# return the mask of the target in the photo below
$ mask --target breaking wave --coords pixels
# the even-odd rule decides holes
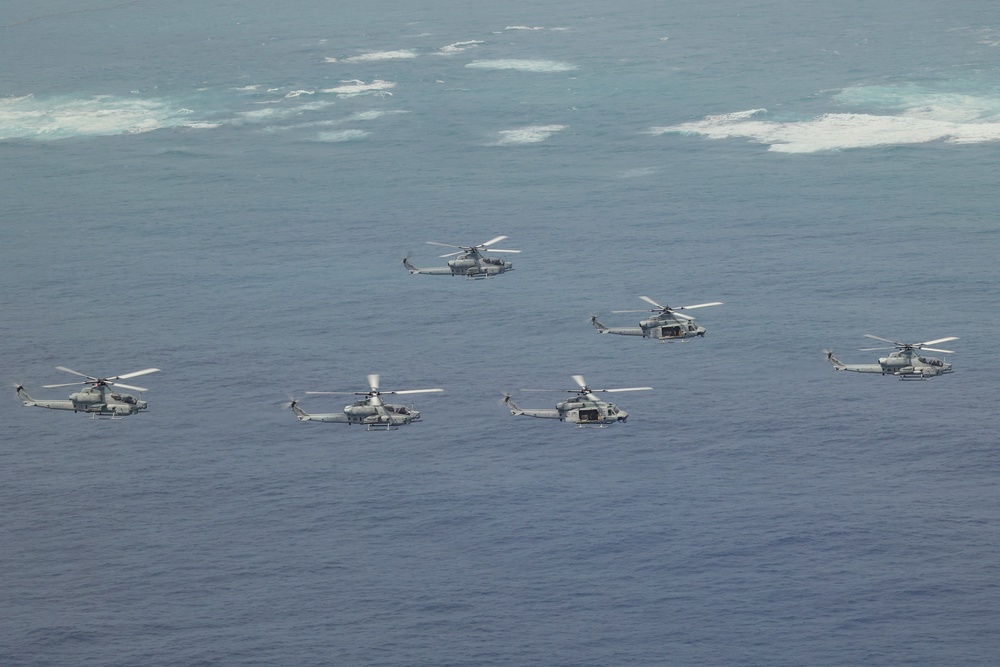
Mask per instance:
[[[657,135],[668,133],[699,135],[712,139],[741,138],[768,145],[770,151],[789,153],[806,153],[886,146],[911,145],[938,141],[960,144],[1000,141],[1000,97],[941,91],[915,85],[894,86],[860,86],[842,90],[831,98],[837,105],[863,108],[864,112],[831,112],[803,119],[767,119],[765,108],[726,114],[709,116],[701,120],[672,126],[651,128],[650,133]]]
[[[500,131],[500,138],[494,145],[500,146],[529,144],[538,143],[544,141],[554,134],[568,127],[564,125],[545,125],[543,126],[529,126],[515,129]]]
[[[413,50],[396,50],[392,51],[371,52],[349,57],[342,60],[345,62],[354,63],[406,59],[412,59],[418,56]]]
[[[318,134],[318,139],[323,142],[327,142],[334,143],[352,141],[363,139],[371,135],[369,132],[363,130],[351,129],[332,132],[323,132]]]
[[[466,41],[456,42],[440,48],[437,53],[443,55],[453,55],[477,46],[485,42],[478,40],[468,40]]]
[[[109,96],[37,98],[32,95],[18,97],[0,98],[0,140],[16,139],[53,140],[74,137],[107,136],[142,133],[170,127],[187,127],[198,129],[217,126],[217,124],[197,117],[193,110],[174,105],[162,100],[129,98]]]
[[[394,88],[396,84],[393,82],[376,79],[369,83],[356,79],[339,82],[343,85],[321,90],[320,92],[336,94],[341,97],[351,97],[368,94],[379,95],[391,95],[390,89]]]
[[[545,60],[505,59],[495,60],[477,60],[465,65],[466,68],[493,70],[513,70],[540,73],[551,73],[564,72],[576,70],[577,66],[569,63]]]

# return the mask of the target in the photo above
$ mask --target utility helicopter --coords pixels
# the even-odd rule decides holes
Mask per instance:
[[[498,258],[486,256],[483,252],[514,253],[520,253],[520,250],[498,249],[488,247],[509,237],[501,235],[481,244],[473,246],[463,246],[433,242],[426,242],[432,245],[459,248],[457,251],[439,256],[445,258],[460,255],[456,259],[449,261],[446,267],[418,268],[411,264],[408,257],[403,258],[403,264],[411,274],[422,274],[464,276],[471,279],[486,279],[513,270],[513,264]]]
[[[92,419],[108,419],[117,420],[146,410],[148,406],[147,401],[132,395],[115,392],[110,387],[117,387],[142,392],[149,390],[118,381],[161,371],[157,368],[150,368],[130,373],[102,378],[87,375],[62,366],[56,366],[58,370],[85,378],[85,380],[61,384],[43,385],[44,389],[80,385],[90,385],[70,395],[68,400],[38,400],[30,397],[22,385],[16,385],[16,393],[25,406],[90,413]]]
[[[639,298],[656,307],[652,311],[653,315],[639,323],[639,327],[608,327],[598,321],[596,316],[591,315],[591,322],[600,334],[611,334],[637,336],[656,339],[665,342],[681,341],[698,336],[705,336],[706,329],[695,324],[695,318],[676,311],[691,310],[711,306],[722,305],[722,302],[712,302],[679,307],[670,307],[661,305],[647,296],[640,296]],[[618,314],[625,313],[647,312],[643,310],[619,310],[611,312]]]
[[[957,340],[959,337],[946,337],[918,343],[904,343],[864,333],[865,337],[893,344],[893,347],[862,348],[861,351],[870,351],[896,349],[893,353],[879,359],[877,364],[845,364],[835,357],[832,351],[826,351],[827,358],[837,371],[850,371],[862,373],[875,373],[898,376],[902,380],[923,380],[952,372],[952,365],[938,358],[921,356],[920,351],[928,351],[952,354],[953,351],[928,347],[926,346]]]
[[[516,405],[509,394],[504,394],[504,403],[514,415],[553,419],[574,423],[581,427],[592,426],[603,428],[619,422],[625,423],[629,415],[612,403],[602,401],[594,394],[649,390],[653,387],[640,387],[609,389],[590,389],[582,375],[572,375],[572,379],[579,386],[579,390],[562,390],[528,389],[522,391],[549,392],[567,392],[576,395],[558,403],[555,408],[543,409],[523,409]]]
[[[312,395],[356,395],[365,397],[343,408],[343,413],[311,414],[306,412],[298,406],[298,401],[293,399],[287,405],[294,413],[299,421],[310,421],[340,423],[363,425],[369,430],[377,429],[394,430],[400,426],[420,420],[420,412],[406,406],[384,403],[381,396],[388,394],[395,395],[442,392],[442,388],[390,391],[379,391],[380,376],[376,374],[367,375],[370,390],[366,392],[310,391],[305,393]]]

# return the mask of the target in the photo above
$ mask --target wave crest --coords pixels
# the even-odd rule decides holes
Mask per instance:
[[[577,66],[570,63],[544,60],[510,59],[499,59],[495,60],[477,60],[465,65],[465,68],[495,70],[511,70],[540,73],[551,73],[564,72],[576,70]]]

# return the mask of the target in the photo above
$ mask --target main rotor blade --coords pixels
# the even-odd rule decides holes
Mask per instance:
[[[372,392],[378,392],[380,378],[379,374],[368,374],[367,379]]]
[[[915,347],[919,346],[921,347],[925,346],[959,339],[953,336],[949,337],[941,338],[920,343],[914,345]],[[928,349],[927,347],[923,349]]]
[[[428,244],[449,247],[462,248],[466,248],[465,246],[461,246],[452,244],[447,244],[435,242],[425,242]]]
[[[501,235],[484,243],[480,244],[480,246],[487,247],[495,243],[503,240],[509,237],[505,235]]]
[[[640,309],[636,310],[614,310],[609,312],[614,314],[631,313],[642,313],[649,312],[648,309]]]
[[[906,345],[902,343],[881,337],[869,334],[864,334],[864,337],[866,337],[885,342],[891,343],[894,345]]]
[[[130,389],[135,391],[144,392],[148,391],[148,389],[129,385],[121,383],[108,381],[108,384],[118,387],[121,387],[126,389]]]
[[[701,308],[711,306],[719,305],[723,305],[723,302],[707,302],[709,303],[704,303],[686,306],[675,308],[675,310],[681,310]]]
[[[892,347],[893,348],[887,347],[877,347],[875,348],[859,348],[859,351],[880,351],[897,349],[898,348]]]
[[[497,249],[489,248],[488,251],[492,253],[521,253],[521,250],[501,249]]]
[[[96,382],[97,378],[76,371],[62,366],[57,366],[56,369],[76,375],[81,377],[88,378],[88,379]]]
[[[656,302],[647,296],[640,296],[639,298],[644,301],[660,309],[666,310],[668,308]]]
[[[46,385],[41,386],[44,388],[53,388],[82,385],[91,384],[90,382],[76,382],[60,384]]]
[[[693,321],[695,318],[691,316],[672,310],[667,313],[676,318],[685,319],[683,320]]]
[[[572,379],[578,384],[581,389],[586,389],[587,386],[584,377],[581,375],[571,375]]]
[[[439,392],[445,391],[441,388],[432,388],[430,389],[402,390],[398,391],[394,391],[380,392],[386,394],[394,394],[398,395],[407,394],[430,393]]]
[[[112,378],[105,378],[108,380],[127,379],[139,376],[162,371],[161,369],[155,368],[149,368],[143,370],[121,375],[110,377]]]
[[[369,392],[352,392],[330,391],[306,391],[305,394],[316,395],[360,395],[367,396]]]
[[[438,256],[441,258],[445,258],[450,257],[457,255],[463,254],[466,250],[462,250],[458,251]]]
[[[921,347],[920,350],[923,351],[927,351],[938,352],[948,354],[954,354],[956,351],[935,348]]]
[[[589,390],[593,392],[613,393],[633,391],[650,390],[654,389],[651,387],[632,387],[630,388],[602,389]]]

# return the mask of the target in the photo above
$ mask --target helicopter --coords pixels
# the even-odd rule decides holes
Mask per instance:
[[[704,337],[706,329],[695,324],[693,317],[676,311],[689,310],[722,304],[722,302],[712,302],[673,308],[661,305],[647,296],[640,296],[639,298],[654,306],[653,315],[639,323],[639,327],[608,327],[598,321],[596,316],[592,315],[590,321],[599,333],[636,336],[655,339],[665,342],[683,341],[695,337]],[[625,313],[646,312],[645,310],[619,310],[612,313]]]
[[[295,414],[299,421],[313,421],[365,425],[367,430],[379,429],[394,430],[400,426],[420,420],[420,412],[406,406],[384,403],[380,397],[385,394],[409,394],[443,392],[440,388],[393,391],[379,391],[380,376],[376,374],[367,375],[370,390],[366,392],[310,391],[305,393],[312,395],[356,395],[365,397],[343,408],[343,413],[311,414],[306,412],[298,406],[298,401],[293,399],[287,405]]]
[[[498,258],[485,256],[482,252],[520,253],[520,250],[495,249],[488,247],[509,237],[501,235],[486,242],[473,246],[463,246],[433,242],[426,242],[433,245],[457,248],[460,250],[439,256],[444,258],[460,255],[456,259],[449,261],[446,267],[418,268],[411,264],[408,257],[403,258],[403,264],[411,274],[422,274],[464,276],[470,279],[486,279],[513,270],[513,264]]]
[[[161,371],[157,368],[150,368],[130,373],[102,378],[87,375],[62,366],[56,366],[58,370],[85,378],[86,380],[62,384],[43,385],[45,389],[78,385],[91,385],[70,395],[68,400],[36,400],[27,393],[22,385],[16,385],[16,393],[26,406],[91,413],[91,419],[106,419],[117,420],[146,410],[148,406],[147,402],[133,395],[114,392],[110,387],[119,387],[140,392],[149,390],[117,381]]]
[[[864,333],[865,337],[893,344],[893,347],[864,348],[860,351],[869,351],[895,349],[896,351],[879,359],[877,364],[845,364],[835,357],[831,351],[826,352],[827,359],[837,371],[850,371],[862,373],[875,373],[898,376],[902,380],[923,380],[952,372],[952,364],[936,358],[923,356],[919,353],[924,350],[950,354],[954,351],[932,348],[927,346],[959,339],[951,336],[918,343],[904,343]]]
[[[611,389],[590,389],[582,375],[572,375],[572,379],[579,386],[579,390],[560,390],[528,389],[523,391],[565,391],[576,395],[558,403],[555,408],[543,409],[523,409],[516,405],[509,394],[504,394],[504,402],[510,410],[512,415],[519,415],[540,418],[557,419],[574,423],[581,427],[592,426],[603,428],[619,422],[625,423],[629,415],[612,403],[601,401],[594,393],[613,393],[631,391],[651,390],[653,387],[638,387]]]

